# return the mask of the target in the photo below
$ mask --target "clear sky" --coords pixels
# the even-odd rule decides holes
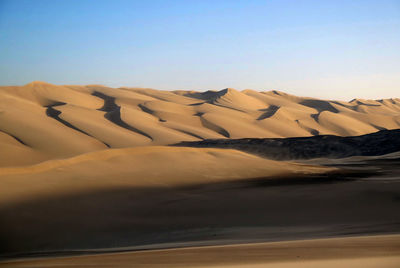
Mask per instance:
[[[151,87],[161,89],[179,89],[202,90],[227,88],[265,90],[277,89],[293,94],[335,99],[400,97],[400,0],[323,0],[308,1],[298,0],[244,0],[219,1],[215,0],[156,1],[146,0],[137,1],[35,0],[0,0],[0,85],[22,85],[34,80],[39,80],[57,84],[103,84],[115,87],[124,86]]]

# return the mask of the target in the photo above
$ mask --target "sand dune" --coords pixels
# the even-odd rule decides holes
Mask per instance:
[[[107,150],[89,153],[66,159],[48,161],[35,165],[19,167],[0,168],[0,204],[8,204],[38,197],[51,196],[82,191],[108,189],[123,187],[171,187],[209,183],[227,182],[242,179],[266,177],[325,173],[336,169],[269,160],[234,150],[172,147],[160,146],[152,146]]]
[[[324,152],[353,150],[366,142],[363,138],[355,137],[350,147],[338,137],[319,136],[314,139],[336,141],[336,146],[327,148],[312,140],[307,149],[296,138],[290,141],[272,140],[259,147],[253,138],[270,138],[303,137],[325,134],[344,136],[365,134],[385,129],[397,129],[400,125],[400,100],[354,100],[350,102],[322,100],[295,96],[278,91],[262,92],[228,89],[204,92],[182,91],[166,91],[136,88],[111,88],[99,85],[76,86],[72,85],[59,86],[41,82],[34,82],[24,86],[0,87],[0,255],[8,257],[43,252],[150,245],[156,243],[203,241],[207,243],[240,240],[275,239],[343,235],[349,232],[368,234],[373,230],[378,233],[398,232],[399,219],[397,199],[398,183],[346,181],[348,174],[337,168],[304,164],[271,160],[251,153],[264,148],[264,156],[274,155],[285,146],[296,150],[287,155],[315,154],[320,150],[320,157],[327,156]],[[196,148],[165,146],[183,142],[207,142],[211,139],[234,142],[236,138],[243,138],[254,147],[246,153],[234,149]],[[377,138],[382,132],[368,140],[381,152],[382,142]],[[382,264],[385,260],[367,260]],[[396,165],[396,159],[389,163]]]
[[[218,91],[195,92],[191,91],[163,91],[151,89],[131,88],[111,88],[99,85],[77,86],[68,85],[64,86],[53,85],[43,82],[33,82],[24,86],[0,87],[0,128],[1,136],[0,149],[11,157],[0,157],[0,166],[15,166],[41,162],[47,159],[63,158],[108,148],[120,148],[137,146],[166,145],[183,141],[197,141],[205,139],[228,138],[259,138],[308,136],[326,134],[346,136],[366,134],[384,129],[395,129],[400,127],[400,99],[374,100],[355,99],[349,102],[322,100],[296,96],[277,91],[261,92],[250,90],[239,91],[230,88]]]

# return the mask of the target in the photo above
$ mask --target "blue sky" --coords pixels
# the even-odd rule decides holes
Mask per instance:
[[[168,90],[173,89],[205,90],[227,88],[266,90],[277,89],[293,94],[335,99],[400,97],[400,0],[305,1],[299,0],[233,1],[189,1],[106,1],[14,0],[8,1],[0,0],[0,85],[21,85],[36,80],[59,84],[103,84],[115,87],[122,86],[149,87]]]

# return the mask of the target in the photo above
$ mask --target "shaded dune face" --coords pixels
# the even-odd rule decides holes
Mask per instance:
[[[329,135],[322,135],[311,137],[281,138],[265,138],[259,139],[255,138],[233,139],[218,139],[189,142],[181,142],[173,146],[208,148],[227,148],[234,149],[270,159],[283,161],[294,160],[299,160],[319,158],[327,158],[331,159],[358,156],[378,156],[390,154],[395,154],[400,152],[400,128],[393,130],[384,130],[368,134],[357,136],[349,136],[345,137]]]
[[[69,157],[84,153],[111,148],[118,148],[155,145],[167,145],[187,141],[200,141],[204,139],[301,137],[326,134],[343,136],[360,135],[387,129],[395,129],[400,127],[400,99],[374,100],[355,99],[349,102],[323,100],[294,96],[279,91],[261,92],[250,90],[238,91],[230,88],[218,91],[195,92],[191,91],[166,91],[136,88],[111,88],[99,85],[77,86],[61,86],[40,82],[33,82],[24,86],[0,87],[0,149],[7,157],[0,157],[0,166],[33,164],[49,159]]]

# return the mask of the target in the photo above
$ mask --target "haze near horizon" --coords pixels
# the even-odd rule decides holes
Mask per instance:
[[[22,85],[37,80],[58,84],[102,84],[113,87],[123,86],[152,88],[170,90],[219,90],[225,88],[265,90],[280,90],[291,94],[329,99],[350,100],[354,98],[376,99],[398,97],[400,81],[400,5],[398,1],[273,1],[205,1],[193,3],[182,1],[95,1],[0,1],[0,32],[2,36],[0,47],[0,85]]]

